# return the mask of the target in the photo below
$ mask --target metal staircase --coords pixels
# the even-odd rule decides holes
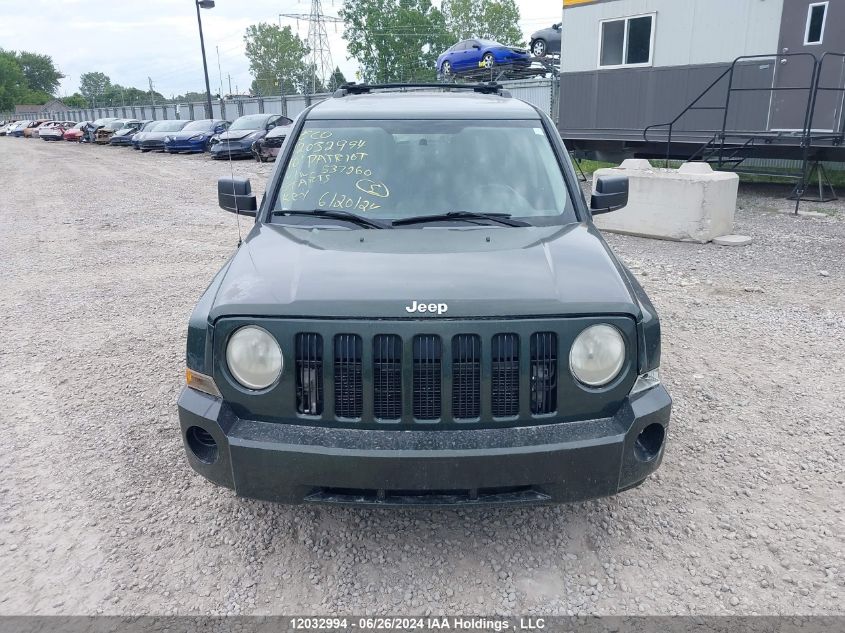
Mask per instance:
[[[688,157],[687,161],[705,162],[719,170],[754,175],[793,179],[795,183],[790,199],[796,199],[796,215],[801,200],[824,202],[836,199],[836,194],[820,157],[823,149],[842,145],[845,135],[845,113],[840,115],[839,129],[831,132],[821,132],[814,129],[814,124],[819,94],[830,92],[845,94],[845,85],[832,86],[822,85],[823,72],[829,60],[845,61],[845,53],[826,52],[819,58],[810,53],[792,53],[739,57],[671,121],[648,126],[643,132],[645,142],[652,142],[656,130],[662,129],[665,135],[666,149],[666,166],[673,155],[673,140],[677,139],[677,125],[688,113],[696,111],[722,112],[721,129],[698,131],[708,135],[707,140]],[[736,93],[751,92],[767,92],[772,93],[806,91],[808,96],[804,113],[802,129],[794,131],[748,130],[732,130],[728,128],[731,101]],[[798,86],[743,87],[735,84],[737,65],[772,59],[803,58],[811,63],[807,85]],[[749,159],[763,156],[775,146],[791,147],[800,166],[790,170],[778,171],[748,165]],[[719,105],[700,105],[704,99],[726,85],[724,103]],[[818,187],[818,195],[808,195],[807,190],[815,177]]]

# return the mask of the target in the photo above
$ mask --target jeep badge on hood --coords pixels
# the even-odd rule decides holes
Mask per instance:
[[[445,303],[431,303],[427,304],[423,303],[419,303],[413,300],[411,305],[404,308],[409,313],[435,313],[439,315],[445,314],[448,310],[448,305]]]

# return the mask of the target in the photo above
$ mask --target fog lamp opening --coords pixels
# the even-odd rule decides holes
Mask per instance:
[[[655,459],[658,455],[662,447],[665,437],[665,429],[660,423],[652,423],[644,428],[638,436],[634,447],[635,455],[640,461],[649,462]]]
[[[190,426],[186,433],[186,442],[193,455],[200,461],[207,464],[211,464],[216,461],[218,454],[218,445],[209,432],[202,428],[197,426]]]

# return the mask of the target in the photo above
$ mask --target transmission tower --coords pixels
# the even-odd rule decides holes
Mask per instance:
[[[307,42],[310,50],[309,59],[310,70],[312,74],[311,81],[311,89],[312,93],[316,92],[318,83],[331,90],[336,87],[329,85],[334,69],[326,28],[326,23],[342,23],[341,17],[323,15],[321,0],[311,0],[311,9],[309,15],[301,14],[280,14],[280,18],[289,18],[298,20],[307,20],[309,25]]]

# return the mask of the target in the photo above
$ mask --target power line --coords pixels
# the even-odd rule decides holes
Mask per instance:
[[[316,93],[318,84],[330,88],[329,84],[333,76],[334,67],[326,29],[326,23],[343,23],[342,19],[336,16],[328,16],[323,13],[321,0],[311,0],[311,10],[309,15],[291,13],[279,14],[279,19],[285,18],[297,20],[297,29],[299,20],[307,20],[309,26],[308,30],[309,62],[311,74],[311,92]]]

